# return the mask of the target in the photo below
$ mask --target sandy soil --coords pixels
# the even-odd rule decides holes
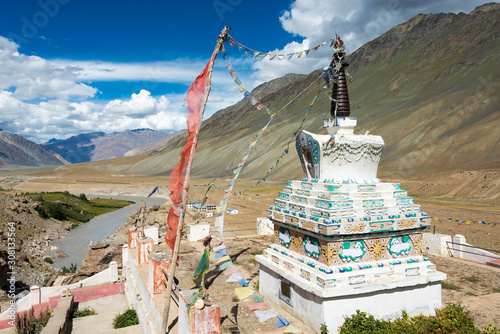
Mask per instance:
[[[484,265],[452,258],[431,257],[431,261],[437,264],[438,270],[448,274],[446,282],[457,286],[456,290],[442,289],[443,304],[449,302],[460,303],[470,310],[478,327],[482,327],[489,323],[500,325],[500,269]],[[258,264],[254,260],[255,253],[265,248],[271,243],[271,237],[255,236],[255,218],[266,216],[266,210],[282,188],[283,183],[268,183],[245,193],[244,197],[232,196],[229,205],[238,209],[241,213],[237,215],[226,214],[225,226],[228,231],[226,243],[232,259],[243,275],[254,289],[258,279]],[[422,205],[422,211],[435,218],[428,232],[442,233],[452,235],[463,234],[471,245],[500,251],[500,224],[459,224],[454,220],[463,220],[500,222],[500,209],[492,205],[485,205],[447,201],[440,199],[416,198],[415,202]],[[148,178],[98,177],[88,177],[80,180],[66,179],[60,176],[56,179],[10,179],[0,183],[5,188],[12,187],[20,191],[35,190],[53,191],[58,190],[66,190],[75,193],[122,195],[132,194],[143,197],[156,185],[167,184],[166,179]],[[275,329],[272,319],[261,325],[255,316],[249,312],[246,306],[253,301],[249,299],[240,302],[234,299],[234,288],[238,286],[224,281],[228,278],[213,265],[206,278],[209,296],[221,307],[222,326],[225,332],[244,333],[281,333],[284,329]],[[191,278],[202,252],[201,244],[192,244],[182,241],[180,265],[176,275],[180,280],[181,289],[194,288]],[[194,181],[189,196],[189,200],[201,200],[206,189],[206,185],[210,180]],[[286,313],[277,306],[266,300],[267,304],[306,333],[312,333],[304,324]],[[215,203],[222,197],[223,191],[214,187],[210,192],[208,202]],[[251,186],[252,182],[241,181],[235,191],[243,190]],[[227,186],[229,180],[216,180],[219,186]],[[168,190],[160,187],[160,192],[163,197]],[[196,217],[188,215],[187,222],[196,220]],[[213,218],[202,218],[202,221],[213,222]],[[452,218],[452,221],[442,221],[443,218]],[[159,246],[168,252],[164,244]]]

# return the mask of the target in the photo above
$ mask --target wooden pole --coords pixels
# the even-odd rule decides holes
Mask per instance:
[[[219,37],[208,67],[207,81],[203,98],[200,111],[199,122],[195,132],[189,159],[187,164],[186,175],[183,186],[181,204],[182,202],[182,214],[178,224],[176,238],[170,271],[168,278],[166,290],[166,299],[164,309],[161,329],[161,333],[167,333],[168,319],[170,308],[172,289],[172,285],[177,265],[177,261],[179,254],[180,242],[182,229],[183,229],[188,192],[188,188],[190,183],[190,172],[195,150],[197,145],[200,130],[205,108],[211,88],[211,79],[213,68],[213,64],[223,42],[223,39],[229,27],[224,27]]]

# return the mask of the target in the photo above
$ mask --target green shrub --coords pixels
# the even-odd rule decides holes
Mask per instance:
[[[44,219],[46,219],[50,217],[43,206],[38,206],[36,209],[36,210],[41,218]]]
[[[93,308],[87,307],[85,309],[81,310],[75,310],[72,315],[72,318],[77,318],[94,315],[97,315],[97,313]]]
[[[115,317],[113,321],[113,325],[115,329],[131,326],[138,324],[139,322],[136,312],[134,309],[128,309],[123,313],[119,314]]]
[[[44,262],[51,264],[53,264],[53,260],[49,257],[45,257],[44,260]]]
[[[83,201],[88,202],[89,202],[89,201],[84,193],[81,193],[78,198]]]
[[[447,281],[443,281],[442,280],[441,285],[443,289],[452,290],[458,290],[462,289],[460,287],[455,285],[451,283],[445,282]]]
[[[27,313],[16,314],[15,323],[16,330],[16,334],[37,334],[41,332],[48,322],[50,317],[50,311],[46,308],[40,311],[38,318],[35,318],[34,311],[32,307]]]
[[[419,334],[430,333],[440,333],[444,334],[459,333],[479,334],[482,332],[474,326],[473,320],[468,311],[465,311],[461,305],[449,303],[444,307],[436,310],[436,316],[425,316],[421,315],[410,318],[406,312],[402,310],[402,316],[392,321],[380,320],[376,319],[371,315],[357,310],[356,314],[346,318],[344,324],[340,327],[339,332],[344,334],[365,333],[395,333]]]
[[[61,269],[63,274],[64,273],[76,273],[77,268],[77,264],[73,263],[71,263],[69,268],[65,266],[64,265]]]

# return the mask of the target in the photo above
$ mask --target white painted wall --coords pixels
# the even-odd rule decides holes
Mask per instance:
[[[452,239],[450,235],[441,234],[423,233],[422,238],[422,251],[435,256],[449,257],[451,254],[448,248],[448,242],[451,243]]]

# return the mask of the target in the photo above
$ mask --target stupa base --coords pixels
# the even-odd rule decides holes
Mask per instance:
[[[410,316],[421,315],[435,315],[435,309],[441,307],[441,280],[446,279],[446,274],[435,271],[415,276],[407,275],[392,275],[371,279],[364,279],[368,277],[378,277],[381,268],[377,266],[360,271],[331,274],[330,283],[326,285],[318,271],[306,264],[288,260],[284,267],[280,265],[284,260],[279,252],[267,251],[267,253],[255,257],[260,264],[259,279],[259,292],[310,326],[316,331],[320,333],[321,324],[326,324],[330,333],[337,333],[339,327],[344,323],[345,317],[354,314],[359,310],[370,314],[379,319],[393,319],[401,315],[401,311],[405,310]],[[415,263],[403,263],[386,269],[414,273]],[[430,262],[425,261],[426,265],[434,266]],[[337,281],[345,283],[336,285]]]

